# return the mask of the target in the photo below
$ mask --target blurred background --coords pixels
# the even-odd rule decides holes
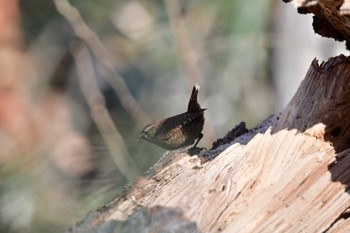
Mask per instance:
[[[347,53],[343,44],[313,34],[311,15],[299,15],[291,4],[270,0],[257,1],[247,0],[226,1],[192,0],[167,0],[161,1],[127,0],[0,0],[0,232],[63,232],[82,218],[86,213],[114,199],[124,186],[146,172],[163,154],[164,150],[143,141],[135,141],[143,127],[149,122],[186,111],[188,99],[194,82],[200,83],[200,104],[207,109],[204,137],[199,146],[210,148],[213,142],[243,120],[250,129],[274,112],[280,112],[293,95],[315,56],[322,61],[342,53]]]

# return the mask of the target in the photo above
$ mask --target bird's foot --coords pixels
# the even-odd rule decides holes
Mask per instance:
[[[202,147],[191,147],[191,148],[187,150],[187,151],[190,156],[197,155],[202,151],[205,150],[207,151],[207,149]]]

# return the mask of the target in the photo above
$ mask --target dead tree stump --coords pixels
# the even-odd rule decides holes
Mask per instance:
[[[350,58],[341,55],[321,64],[315,59],[312,63],[296,94],[280,115],[274,115],[255,129],[237,137],[228,144],[222,145],[205,155],[213,159],[203,162],[197,157],[191,157],[186,154],[169,154],[160,161],[146,177],[140,179],[122,195],[113,202],[87,215],[83,221],[71,229],[71,232],[133,232],[159,232],[163,231],[172,232],[305,232],[350,232],[349,210],[350,202],[349,190],[350,174]],[[339,8],[330,8],[328,1],[314,1],[307,6],[308,1],[293,1],[302,3],[303,12],[314,12],[325,22],[329,19],[346,17],[339,14],[332,16],[333,11],[323,11],[331,9],[337,12]],[[340,39],[349,38],[346,30],[340,30],[342,26],[333,27],[332,21],[327,24]]]

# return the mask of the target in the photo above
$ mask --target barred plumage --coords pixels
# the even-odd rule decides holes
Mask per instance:
[[[204,135],[200,132],[203,130],[204,122],[204,111],[207,109],[202,109],[199,104],[197,98],[198,92],[200,88],[198,84],[195,84],[192,91],[188,105],[187,112],[174,116],[161,120],[159,120],[147,125],[142,132],[140,138],[155,144],[165,149],[169,150],[173,150],[192,145],[195,141],[197,139],[196,143],[194,144],[193,148],[195,148],[200,140]]]

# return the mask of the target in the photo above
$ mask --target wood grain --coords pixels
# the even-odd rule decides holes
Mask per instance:
[[[149,175],[139,181],[114,202],[94,213],[97,217],[89,218],[70,231],[75,232],[88,226],[98,229],[106,223],[111,221],[124,222],[130,217],[138,206],[147,209],[157,206],[180,209],[183,213],[182,217],[191,222],[195,222],[200,232],[345,232],[350,229],[350,222],[343,218],[350,204],[350,198],[347,188],[350,182],[349,130],[350,90],[350,57],[340,56],[319,65],[317,61],[313,61],[307,74],[299,89],[280,117],[268,122],[271,126],[264,132],[256,133],[248,143],[242,144],[237,140],[214,159],[203,164],[198,157],[190,157],[184,153],[168,153]],[[335,127],[341,128],[332,136]]]

